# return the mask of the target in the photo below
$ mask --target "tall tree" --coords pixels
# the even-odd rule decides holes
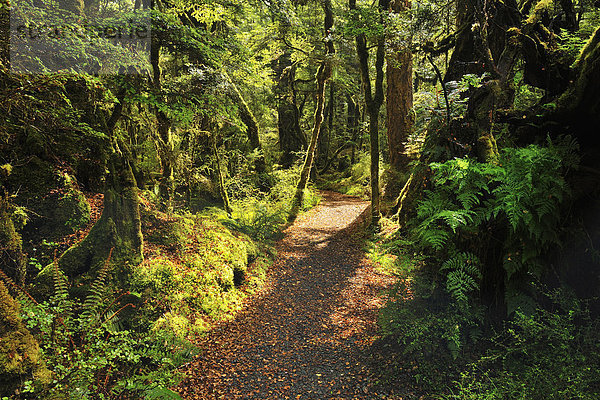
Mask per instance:
[[[376,51],[375,70],[376,75],[374,92],[373,94],[369,66],[369,51],[367,45],[367,38],[364,31],[356,35],[355,42],[357,55],[358,57],[367,113],[369,117],[370,152],[371,200],[371,222],[372,226],[377,226],[381,217],[380,208],[379,163],[380,150],[379,147],[379,112],[384,100],[384,92],[383,87],[384,73],[383,69],[385,58],[385,41],[383,35],[376,35],[375,40]],[[379,11],[388,9],[389,4],[389,0],[379,0]],[[349,0],[349,9],[352,11],[357,11],[356,0]]]
[[[316,79],[317,86],[316,99],[317,103],[315,112],[314,121],[310,143],[307,150],[297,186],[288,218],[290,221],[295,219],[302,205],[305,191],[310,173],[313,163],[317,144],[323,121],[323,114],[325,99],[325,89],[326,83],[331,75],[331,58],[335,52],[332,36],[332,31],[334,20],[331,3],[331,0],[323,0],[321,4],[323,8],[325,16],[324,21],[324,26],[326,53],[317,70]]]
[[[285,167],[290,167],[296,158],[294,153],[301,151],[306,144],[306,139],[300,128],[300,112],[297,104],[295,84],[296,65],[291,62],[291,50],[285,49],[283,53],[273,63],[273,67],[276,77],[276,82],[275,91],[277,98],[278,132],[279,140],[279,146],[282,153],[279,163]]]
[[[404,148],[405,143],[414,123],[413,110],[412,53],[407,44],[409,39],[406,35],[398,36],[394,32],[389,39],[390,46],[388,53],[386,71],[387,92],[386,101],[386,123],[389,148],[390,165],[395,172],[405,171],[409,161]],[[411,8],[411,0],[398,0],[390,2],[390,11],[396,15]],[[395,195],[398,193],[385,193],[389,195]]]
[[[174,185],[174,142],[171,127],[171,122],[164,109],[165,101],[162,90],[160,59],[160,53],[162,45],[161,40],[157,35],[153,36],[150,54],[150,60],[153,74],[152,83],[155,99],[154,109],[157,122],[157,132],[158,152],[162,169],[162,176],[159,182],[160,194],[165,206],[166,210],[172,210],[173,205]]]

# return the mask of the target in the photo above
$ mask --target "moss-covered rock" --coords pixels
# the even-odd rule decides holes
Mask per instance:
[[[14,201],[15,205],[22,206],[23,214],[20,233],[23,238],[23,244],[26,252],[41,261],[52,259],[54,247],[43,246],[43,243],[58,242],[64,237],[86,226],[90,219],[90,207],[85,197],[79,189],[74,177],[63,171],[58,171],[48,162],[34,156],[25,164],[12,168],[11,174],[7,181],[7,189],[16,195]]]
[[[258,277],[249,274],[249,264],[259,256],[260,251],[256,244],[247,236],[230,230],[221,224],[214,216],[176,215],[170,216],[157,212],[143,212],[144,232],[151,248],[155,249],[155,254],[135,269],[131,281],[132,289],[140,294],[142,298],[141,315],[157,330],[168,330],[180,337],[206,332],[210,325],[210,320],[218,320],[229,317],[241,307],[242,301],[247,293],[242,287],[245,283],[252,283],[253,288],[259,284],[258,280],[264,279],[264,273]]]
[[[46,367],[41,355],[38,343],[24,325],[20,317],[20,310],[19,305],[10,295],[4,283],[0,280],[0,395],[7,396],[13,394],[15,390],[24,379],[32,379],[42,385],[49,383],[52,374]]]

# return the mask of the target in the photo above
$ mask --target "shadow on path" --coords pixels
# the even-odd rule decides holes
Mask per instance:
[[[323,192],[324,199],[318,207],[299,217],[293,225],[286,230],[284,238],[277,243],[278,256],[268,279],[268,286],[232,321],[217,328],[200,344],[204,354],[191,364],[181,386],[187,399],[392,399],[389,394],[377,393],[370,380],[372,374],[369,359],[369,348],[376,336],[376,312],[385,302],[380,293],[394,283],[392,279],[375,271],[364,255],[359,237],[368,211],[368,203],[355,198],[330,192]]]

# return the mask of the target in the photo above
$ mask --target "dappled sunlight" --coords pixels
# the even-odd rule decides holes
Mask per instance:
[[[376,311],[386,302],[380,293],[392,284],[392,278],[376,271],[373,265],[366,259],[356,235],[363,222],[368,203],[346,196],[325,192],[323,204],[299,217],[297,222],[286,230],[286,236],[277,243],[278,258],[272,268],[266,286],[232,322],[224,323],[200,343],[206,351],[187,370],[181,393],[190,398],[237,398],[252,399],[308,397],[318,399],[349,399],[396,398],[390,393],[378,393],[372,380],[373,373],[368,349],[376,337]]]

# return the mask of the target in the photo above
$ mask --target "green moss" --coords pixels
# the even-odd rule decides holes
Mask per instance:
[[[11,218],[12,211],[6,196],[0,194],[0,243],[2,247],[2,252],[0,252],[0,266],[12,279],[20,284],[24,284],[26,271],[25,257],[22,250],[22,240],[20,235],[16,232],[14,224]]]
[[[31,377],[40,384],[48,384],[52,375],[47,369],[42,359],[38,343],[24,325],[20,317],[20,308],[18,304],[10,295],[4,283],[0,281],[0,325],[0,395],[8,395],[12,393],[22,380]]]
[[[548,12],[552,8],[554,4],[554,0],[540,0],[533,9],[530,14],[526,21],[526,24],[534,24],[540,21],[544,13]]]
[[[204,333],[210,326],[212,321],[230,318],[241,308],[243,299],[259,287],[265,278],[268,263],[258,245],[247,236],[231,230],[222,225],[214,216],[175,215],[167,218],[163,215],[150,215],[146,212],[144,225],[147,230],[156,230],[148,236],[151,247],[158,246],[165,249],[169,254],[157,254],[135,268],[131,283],[133,289],[142,295],[144,303],[140,312],[152,323],[155,330],[168,330],[180,337]],[[173,245],[174,237],[181,241],[177,247]],[[253,268],[249,269],[250,262],[254,262]],[[174,235],[166,240],[165,235]]]
[[[577,75],[576,79],[568,89],[559,99],[557,103],[558,108],[563,111],[572,111],[581,108],[593,111],[597,111],[598,103],[595,97],[599,87],[597,77],[600,70],[600,28],[597,28],[586,44],[574,65]]]

